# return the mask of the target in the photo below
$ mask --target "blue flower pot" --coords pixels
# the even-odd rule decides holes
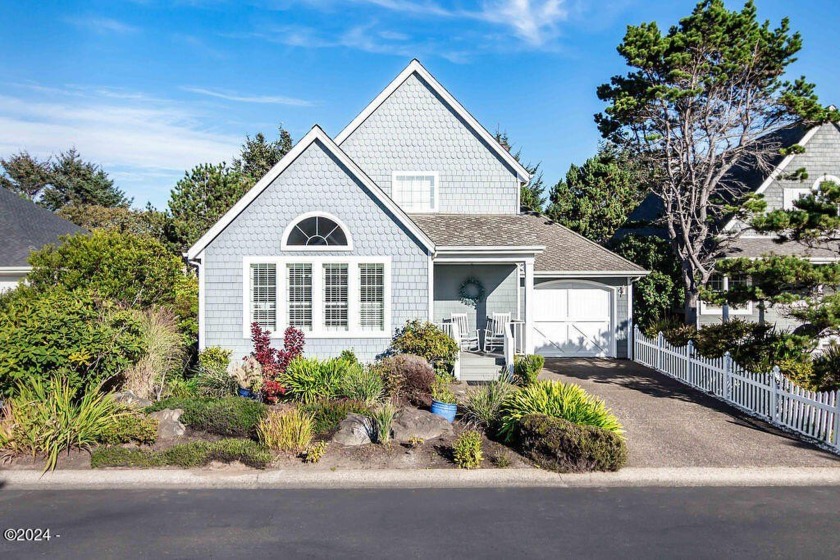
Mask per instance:
[[[433,414],[440,416],[450,422],[454,422],[457,410],[457,404],[445,403],[433,400],[430,409]]]
[[[238,395],[245,398],[253,398],[253,393],[249,389],[245,389],[240,387],[239,389],[238,387]]]

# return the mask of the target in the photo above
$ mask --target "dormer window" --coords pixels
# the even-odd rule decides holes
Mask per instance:
[[[405,212],[413,213],[437,212],[439,197],[439,178],[437,173],[431,172],[401,172],[393,172],[392,181],[392,198]]]
[[[352,250],[352,244],[349,233],[344,225],[337,217],[324,213],[310,213],[299,217],[286,228],[281,245],[281,249],[286,250]]]

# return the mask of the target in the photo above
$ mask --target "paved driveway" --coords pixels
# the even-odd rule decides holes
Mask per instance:
[[[840,466],[840,457],[827,453],[741,413],[717,400],[687,387],[657,372],[628,360],[584,359],[548,359],[541,377],[577,383],[589,392],[603,399],[624,425],[630,453],[628,466],[643,467],[694,467],[811,466],[815,467]]]

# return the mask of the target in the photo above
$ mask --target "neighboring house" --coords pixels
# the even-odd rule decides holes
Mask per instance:
[[[493,313],[505,313],[522,326],[507,329],[520,349],[552,356],[626,357],[633,280],[647,273],[643,269],[546,218],[519,212],[519,188],[531,178],[526,171],[416,59],[333,140],[317,125],[188,251],[188,258],[198,266],[200,287],[200,347],[220,345],[243,357],[250,351],[250,323],[256,321],[280,338],[289,324],[306,332],[306,354],[327,357],[351,347],[362,360],[371,360],[387,349],[395,330],[411,319],[446,323],[454,312],[467,312],[470,329],[483,329]],[[470,290],[484,289],[485,297],[474,306],[461,302],[462,285],[469,279],[479,280]]]
[[[780,150],[798,144],[805,149],[803,153],[795,153],[787,156],[779,155],[774,158],[769,169],[763,170],[754,165],[737,166],[724,180],[739,186],[743,191],[764,195],[768,211],[778,209],[791,209],[795,200],[814,191],[824,181],[832,181],[840,184],[840,127],[836,124],[828,123],[810,128],[790,127],[766,136],[763,140],[774,144]],[[826,263],[838,260],[840,248],[837,244],[811,247],[795,242],[778,243],[774,235],[763,235],[750,230],[748,225],[735,220],[730,220],[722,226],[723,233],[737,237],[727,249],[725,258],[760,258],[769,254],[797,256],[808,259],[815,263]],[[698,326],[722,322],[725,316],[772,323],[783,329],[790,329],[800,326],[798,322],[786,316],[784,307],[770,307],[763,311],[754,302],[738,307],[714,306],[701,302],[698,311]],[[653,225],[664,209],[657,196],[649,195],[631,215],[620,234],[635,233],[664,235],[664,231]],[[729,278],[715,274],[710,281],[710,288],[725,291],[736,282],[749,282],[749,278]],[[806,170],[808,178],[802,181],[793,173],[801,168]]]
[[[30,270],[28,259],[31,252],[48,244],[57,243],[60,236],[72,234],[83,230],[77,226],[5,188],[0,188],[0,292],[14,289]]]

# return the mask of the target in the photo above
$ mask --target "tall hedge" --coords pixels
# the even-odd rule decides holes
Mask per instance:
[[[59,286],[44,290],[22,287],[0,298],[0,396],[10,396],[15,393],[17,380],[34,377],[66,376],[74,389],[88,383],[98,383],[120,373],[140,358],[144,352],[139,316],[136,311],[127,310],[95,297],[89,290],[68,291]]]
[[[197,282],[194,276],[186,272],[184,263],[161,242],[147,235],[109,230],[95,230],[89,234],[82,233],[66,237],[57,245],[49,245],[30,254],[32,269],[27,278],[31,288],[40,291],[59,286],[69,291],[86,289],[103,299],[118,302],[126,306],[143,309],[153,305],[163,305],[171,308],[178,315],[182,332],[191,336],[197,335]]]

